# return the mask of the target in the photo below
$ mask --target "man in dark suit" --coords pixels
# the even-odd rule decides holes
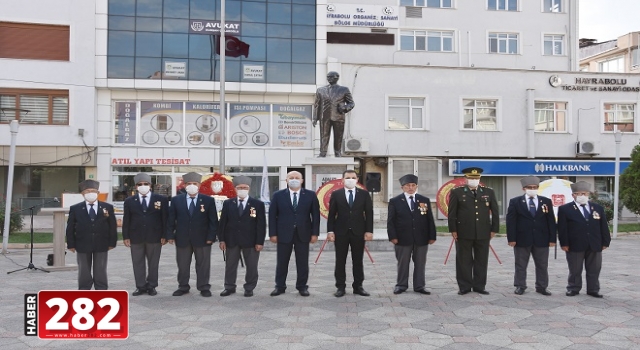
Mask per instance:
[[[237,176],[233,178],[233,183],[236,189],[237,197],[224,201],[221,214],[218,234],[220,250],[226,251],[226,260],[224,284],[224,290],[219,294],[224,297],[236,293],[236,285],[238,264],[241,253],[245,261],[246,271],[244,289],[244,297],[251,297],[258,281],[258,264],[260,252],[263,248],[266,234],[266,215],[264,202],[249,196],[251,178],[244,176]]]
[[[602,251],[610,246],[611,239],[604,208],[598,204],[588,201],[591,190],[591,185],[583,180],[571,185],[574,201],[559,207],[558,212],[558,230],[560,246],[566,253],[569,271],[566,296],[573,296],[578,295],[582,287],[582,276],[583,264],[586,271],[587,294],[597,298],[603,298],[600,292],[599,276],[602,264]]]
[[[270,241],[277,244],[277,259],[275,283],[275,290],[269,295],[276,296],[284,293],[286,289],[286,280],[291,253],[295,251],[297,274],[296,288],[301,296],[310,296],[307,285],[309,269],[308,261],[309,251],[309,243],[316,243],[319,235],[319,226],[320,220],[319,203],[315,192],[302,188],[302,174],[296,171],[287,173],[287,189],[279,190],[273,194],[269,211],[269,231]]]
[[[472,290],[480,294],[486,295],[490,293],[486,289],[488,261],[490,245],[490,241],[499,230],[499,210],[495,193],[491,188],[480,186],[479,182],[483,169],[476,167],[471,167],[462,170],[466,178],[466,184],[452,189],[450,193],[448,216],[448,225],[451,233],[456,242],[456,276],[459,289],[458,295],[467,294]]]
[[[130,248],[136,288],[132,295],[136,296],[146,293],[152,296],[157,294],[156,288],[158,284],[158,269],[162,246],[167,243],[165,237],[168,212],[168,202],[167,197],[150,192],[151,186],[151,177],[145,173],[140,173],[134,176],[134,181],[137,193],[124,201],[124,211],[122,228],[124,245]]]
[[[365,242],[373,239],[373,207],[372,200],[368,192],[355,186],[359,182],[355,170],[344,170],[342,180],[344,188],[332,192],[329,203],[329,212],[327,222],[327,240],[335,243],[335,252],[336,256],[335,275],[337,290],[334,295],[339,298],[345,295],[346,281],[345,265],[350,245],[354,281],[352,285],[354,294],[369,296],[362,286],[364,279],[363,261]]]
[[[211,297],[209,280],[210,274],[211,245],[216,239],[218,223],[218,217],[214,199],[208,196],[198,194],[202,176],[194,171],[183,175],[183,181],[186,186],[186,193],[174,196],[171,201],[166,237],[169,243],[176,245],[176,257],[178,268],[178,274],[177,279],[180,287],[173,294],[173,296],[181,296],[189,292],[190,288],[189,281],[192,256],[195,256],[196,264],[197,288],[204,297]]]
[[[392,293],[400,294],[408,290],[409,265],[412,258],[414,262],[413,281],[413,288],[415,292],[427,295],[432,294],[426,289],[425,274],[425,269],[429,245],[436,242],[436,229],[429,198],[417,194],[418,177],[412,174],[407,174],[399,179],[403,193],[391,199],[388,206],[387,232],[389,240],[394,244],[395,253],[397,261],[397,283]]]
[[[99,190],[99,182],[92,180],[85,180],[79,184],[79,190],[86,200],[70,207],[66,231],[67,249],[77,254],[78,272],[78,282],[79,290],[89,290],[93,287],[97,290],[108,290],[107,270],[108,256],[108,251],[114,248],[117,242],[117,225],[114,213],[113,206],[107,203],[97,201]]]
[[[525,194],[511,199],[509,203],[506,219],[508,245],[514,248],[515,265],[514,284],[516,288],[514,293],[521,296],[527,288],[526,284],[527,268],[531,255],[534,261],[536,274],[535,287],[536,292],[546,296],[552,295],[547,288],[549,283],[548,270],[549,247],[555,246],[557,238],[556,222],[551,199],[537,195],[540,180],[537,176],[528,176],[520,180]]]
[[[345,124],[345,114],[351,111],[355,106],[352,96],[348,88],[337,84],[340,76],[337,72],[332,71],[327,74],[327,80],[329,85],[318,88],[316,93],[313,112],[313,124],[314,128],[320,121],[320,133],[321,137],[320,144],[320,152],[319,157],[325,157],[327,152],[331,131],[333,128],[334,146],[334,152],[336,157],[340,157]]]

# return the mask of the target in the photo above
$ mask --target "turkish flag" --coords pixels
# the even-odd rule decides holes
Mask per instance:
[[[241,56],[248,57],[249,53],[249,49],[250,45],[240,40],[236,37],[232,36],[225,36],[225,51],[226,56],[233,57],[237,57]],[[217,37],[216,44],[216,53],[220,56],[220,46],[219,44],[220,36],[215,36]]]

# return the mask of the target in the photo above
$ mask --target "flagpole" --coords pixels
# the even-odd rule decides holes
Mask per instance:
[[[219,44],[220,48],[220,76],[219,80],[220,84],[220,104],[221,123],[220,155],[220,163],[219,167],[221,175],[226,173],[225,155],[226,137],[226,114],[225,92],[226,70],[226,53],[225,22],[226,0],[221,0],[220,32],[220,40]]]

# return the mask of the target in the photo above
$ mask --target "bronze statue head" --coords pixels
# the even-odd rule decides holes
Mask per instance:
[[[328,81],[330,85],[332,85],[336,84],[339,79],[340,76],[338,72],[332,71],[331,71],[327,73],[327,81]]]

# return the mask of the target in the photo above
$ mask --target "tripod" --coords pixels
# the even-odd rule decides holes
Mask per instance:
[[[21,212],[28,209],[30,212],[30,258],[28,266],[14,271],[6,272],[9,274],[20,271],[26,270],[30,271],[31,270],[36,270],[48,273],[50,272],[36,267],[35,267],[33,263],[33,248],[34,234],[33,225],[34,209],[40,206],[42,206],[50,203],[59,202],[58,198],[54,198],[53,200],[32,206],[32,207],[17,211],[17,212]]]

